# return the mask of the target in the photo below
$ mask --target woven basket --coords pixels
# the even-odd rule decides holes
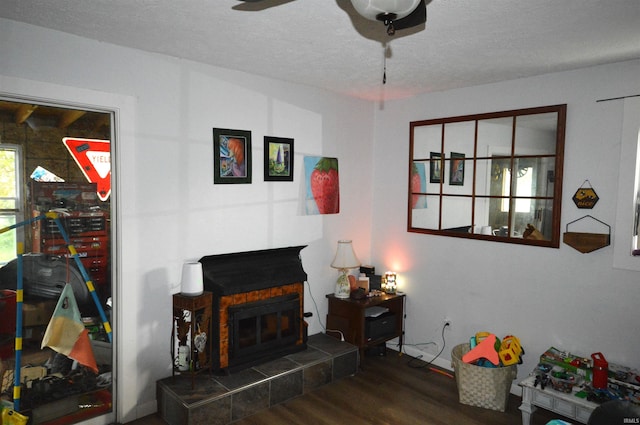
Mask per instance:
[[[511,382],[516,378],[517,372],[517,366],[513,365],[505,367],[489,368],[474,365],[463,362],[462,358],[466,353],[470,351],[470,345],[468,343],[455,346],[452,351],[451,358],[459,394],[459,402],[463,404],[505,412],[511,386]]]

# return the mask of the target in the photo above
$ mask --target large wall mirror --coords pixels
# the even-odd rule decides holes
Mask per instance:
[[[424,233],[559,248],[566,105],[551,106],[411,122],[410,137],[408,232]]]

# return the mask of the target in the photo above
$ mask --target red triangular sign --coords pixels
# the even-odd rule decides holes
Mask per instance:
[[[85,139],[65,137],[62,142],[67,148],[85,176],[89,182],[97,184],[97,194],[100,200],[105,201],[109,198],[111,190],[110,183],[111,172],[110,161],[110,140]]]

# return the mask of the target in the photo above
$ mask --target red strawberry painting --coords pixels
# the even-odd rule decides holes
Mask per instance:
[[[416,193],[421,192],[421,178],[415,163],[412,163],[411,180],[411,193],[412,201],[411,203],[412,209],[415,208],[421,196]]]
[[[310,175],[309,182],[311,193],[316,204],[320,214],[334,214],[339,212],[339,184],[338,161],[336,158],[321,157],[316,163]]]
[[[411,205],[411,209],[421,209],[427,207],[427,202],[426,195],[424,195],[426,183],[425,164],[413,162],[410,177]]]

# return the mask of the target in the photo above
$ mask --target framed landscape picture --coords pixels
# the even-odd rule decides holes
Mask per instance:
[[[264,181],[293,181],[294,169],[294,140],[290,138],[270,137],[265,135],[264,140]]]
[[[442,161],[441,154],[436,152],[430,152],[430,183],[440,183],[442,176]]]

